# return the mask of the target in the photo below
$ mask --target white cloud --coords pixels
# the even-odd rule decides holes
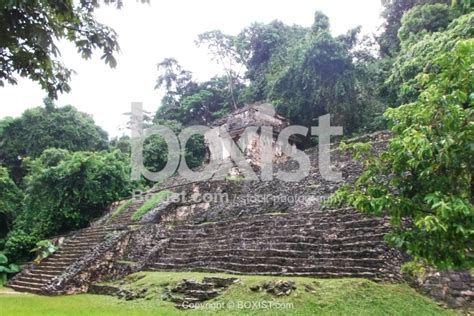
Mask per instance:
[[[127,119],[122,114],[129,111],[131,101],[139,101],[144,102],[145,109],[153,112],[157,109],[161,97],[159,92],[154,90],[157,73],[155,65],[165,57],[174,57],[187,69],[191,70],[198,79],[207,79],[219,71],[219,67],[211,62],[205,48],[196,48],[194,41],[200,33],[211,30],[219,29],[227,33],[236,34],[244,27],[255,21],[268,22],[277,19],[289,24],[312,25],[314,12],[319,9],[330,17],[332,33],[339,34],[361,24],[365,33],[375,32],[381,22],[379,18],[381,10],[380,0],[351,1],[347,0],[317,0],[313,1],[301,0],[284,1],[248,0],[235,1],[203,0],[198,1],[182,0],[165,1],[151,0],[151,5],[145,5],[129,0],[122,10],[116,10],[111,7],[103,7],[97,13],[98,20],[112,27],[118,32],[121,49],[117,68],[111,69],[102,62],[97,53],[92,60],[84,61],[76,52],[75,48],[69,43],[60,43],[63,62],[77,72],[71,83],[72,90],[70,94],[59,96],[58,105],[70,104],[85,112],[92,114],[97,123],[109,132],[111,136],[123,134],[118,128],[124,125]],[[27,108],[40,105],[45,94],[37,84],[21,78],[18,85],[0,88],[0,117],[20,115]]]

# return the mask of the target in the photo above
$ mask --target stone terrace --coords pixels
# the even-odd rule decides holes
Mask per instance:
[[[68,236],[59,251],[38,265],[31,265],[11,280],[9,286],[17,290],[48,294],[85,292],[92,282],[118,277],[140,270],[193,271],[217,271],[235,273],[275,275],[299,275],[321,277],[361,277],[376,280],[400,281],[399,267],[402,261],[400,254],[385,243],[383,237],[390,229],[389,220],[385,218],[369,218],[351,209],[328,209],[321,202],[337,189],[342,183],[351,183],[360,172],[360,166],[347,154],[334,149],[330,157],[335,169],[342,171],[343,181],[335,183],[322,180],[317,167],[317,149],[307,150],[313,164],[309,176],[297,183],[288,183],[277,180],[266,182],[229,181],[191,182],[178,177],[169,179],[151,191],[158,192],[166,189],[185,196],[185,200],[176,202],[164,201],[138,222],[132,221],[131,216],[143,202],[136,201],[115,219],[109,220],[110,214],[95,223],[91,227]],[[246,195],[301,195],[310,198],[295,202],[266,200],[245,201]],[[189,197],[196,193],[227,193],[231,199],[227,201],[195,202]],[[382,151],[386,145],[387,135],[382,133],[371,136],[376,151]],[[291,170],[296,166],[291,161],[278,165],[276,169]]]

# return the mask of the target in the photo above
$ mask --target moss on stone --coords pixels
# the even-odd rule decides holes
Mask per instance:
[[[107,220],[106,223],[109,224],[115,219],[121,215],[124,211],[130,207],[133,202],[132,198],[121,205],[115,210],[113,212]]]
[[[149,199],[140,207],[135,211],[131,217],[131,219],[137,221],[141,219],[147,213],[154,208],[161,202],[172,194],[172,192],[167,190],[163,190],[165,191],[161,191],[154,195]]]

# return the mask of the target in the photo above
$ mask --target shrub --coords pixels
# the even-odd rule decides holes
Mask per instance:
[[[436,73],[418,75],[418,80],[423,89],[417,101],[385,112],[392,125],[393,137],[390,141],[388,150],[379,156],[371,155],[365,146],[352,146],[357,151],[364,151],[358,155],[364,161],[365,170],[353,186],[344,186],[331,199],[333,203],[344,201],[364,212],[377,215],[389,214],[395,227],[395,231],[387,236],[392,244],[404,250],[416,260],[422,260],[439,268],[461,267],[472,267],[474,263],[474,218],[473,193],[474,121],[474,79],[472,66],[474,62],[474,39],[460,41],[451,52],[438,55],[434,62],[440,71]],[[408,223],[401,225],[402,219],[407,219]]]
[[[45,259],[55,252],[57,251],[58,247],[53,244],[50,240],[41,240],[36,243],[36,247],[31,250],[30,252],[34,252],[38,256],[33,261],[37,264],[41,263],[41,261]]]
[[[9,254],[18,259],[21,258],[28,259],[31,255],[30,249],[35,247],[36,242],[49,236],[60,234],[73,229],[77,229],[87,226],[91,220],[100,216],[109,204],[128,195],[131,188],[129,178],[129,161],[127,157],[118,151],[88,153],[90,152],[61,153],[63,159],[49,159],[52,155],[52,151],[48,151],[37,159],[26,162],[29,172],[26,181],[24,208],[15,220],[13,230],[7,237],[6,248]]]
[[[6,284],[8,274],[16,273],[19,272],[19,268],[16,264],[8,263],[8,259],[6,255],[4,253],[0,252],[0,285],[2,285]]]

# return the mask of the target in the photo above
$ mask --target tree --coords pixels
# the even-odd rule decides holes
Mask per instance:
[[[175,58],[166,58],[158,64],[158,71],[159,73],[156,84],[155,89],[164,89],[165,94],[161,101],[161,104],[155,115],[156,119],[169,120],[176,120],[184,123],[186,114],[185,109],[183,109],[182,101],[185,97],[193,94],[198,91],[198,84],[193,80],[191,72],[182,68],[182,67]]]
[[[121,8],[123,4],[122,0],[82,0],[78,1],[68,0],[57,0],[37,1],[25,0],[9,1],[3,0],[0,11],[0,86],[3,86],[5,81],[11,84],[17,84],[16,74],[28,78],[39,83],[42,88],[47,91],[51,98],[56,98],[58,93],[69,92],[71,88],[68,83],[73,71],[60,62],[57,58],[61,53],[56,45],[58,40],[66,40],[73,43],[83,58],[88,59],[96,48],[102,52],[101,58],[111,67],[115,67],[116,63],[114,55],[119,49],[116,31],[98,22],[94,16],[94,11],[102,4],[114,4],[117,8]],[[144,3],[148,0],[140,0]]]
[[[129,181],[130,167],[129,157],[117,151],[109,152],[81,152],[69,153],[63,150],[49,149],[36,159],[27,159],[25,162],[28,172],[25,182],[25,193],[24,208],[15,219],[13,229],[6,238],[5,249],[11,258],[27,257],[31,255],[30,251],[39,240],[75,229],[86,227],[91,220],[101,215],[109,204],[130,194],[132,188]]]
[[[159,75],[157,80],[156,89],[163,88],[166,94],[162,99],[160,108],[156,111],[155,120],[163,120],[178,121],[185,125],[200,124],[207,124],[214,119],[230,111],[234,106],[235,99],[233,99],[232,94],[228,87],[229,80],[226,76],[214,77],[207,81],[201,82],[195,82],[190,71],[183,69],[179,63],[173,58],[166,58],[158,64]],[[244,88],[243,84],[237,83],[231,91],[236,95],[240,95]],[[241,106],[242,102],[238,101],[237,106]]]
[[[385,21],[382,27],[383,31],[378,40],[380,47],[380,52],[383,57],[394,57],[398,52],[400,48],[400,41],[398,37],[398,31],[401,25],[401,22],[403,15],[417,4],[436,3],[450,3],[450,0],[382,0],[382,4],[385,8],[381,14]]]
[[[452,7],[456,9],[460,12],[466,14],[464,13],[468,13],[473,10],[474,5],[474,1],[472,0],[452,0]]]
[[[52,147],[66,149],[70,151],[90,151],[107,149],[107,133],[95,124],[92,118],[87,114],[78,111],[72,106],[59,107],[59,108],[49,106],[48,108],[37,107],[26,110],[21,117],[14,119],[8,118],[0,121],[0,142],[2,145],[0,148],[0,162],[8,167],[14,180],[18,183],[24,175],[24,171],[22,167],[22,160],[26,157],[36,158],[40,156],[45,149]]]
[[[194,92],[182,98],[182,107],[185,112],[183,124],[187,125],[194,124],[208,124],[212,121],[230,112],[235,108],[234,105],[235,100],[232,96],[231,92],[228,88],[228,83],[229,79],[226,76],[212,77],[210,80],[199,83]],[[239,107],[243,105],[240,99],[245,87],[242,83],[238,83],[233,90],[234,93],[239,96],[237,106]]]
[[[413,33],[401,42],[401,49],[395,60],[389,77],[386,84],[393,91],[395,103],[390,105],[394,106],[415,101],[419,93],[419,87],[418,82],[415,78],[421,72],[430,73],[439,70],[433,62],[440,53],[450,51],[460,40],[474,38],[474,12],[460,16],[452,21],[445,29],[438,32],[429,32],[424,25],[427,23],[417,19],[415,24],[411,18],[410,11],[404,21],[410,25],[417,25],[423,31],[421,37]],[[425,10],[424,6],[416,9],[415,13]],[[408,29],[409,27],[404,25],[402,28]],[[445,18],[443,24],[446,22],[446,16]]]
[[[356,38],[354,43],[351,35],[349,32],[348,43],[353,43],[350,50],[354,66],[354,74],[357,99],[354,103],[359,104],[359,108],[357,118],[357,129],[361,131],[373,131],[386,129],[386,121],[383,117],[383,114],[391,102],[390,97],[386,92],[385,81],[390,73],[392,65],[392,59],[378,57],[378,45],[373,36],[364,36],[361,38]]]
[[[343,126],[346,131],[353,131],[356,127],[356,113],[361,112],[354,109],[358,107],[355,86],[354,67],[350,50],[351,48],[347,41],[347,37],[335,38],[330,34],[328,18],[318,11],[315,15],[315,21],[310,32],[300,41],[296,42],[294,46],[286,47],[287,52],[282,60],[278,54],[270,63],[270,72],[267,76],[266,99],[275,104],[281,114],[291,119],[293,123],[310,126],[315,124],[319,116],[329,113],[333,115],[334,123]]]
[[[419,74],[416,79],[423,90],[416,101],[387,111],[386,116],[391,122],[393,135],[387,150],[379,156],[370,154],[370,144],[355,144],[350,146],[363,160],[365,170],[354,185],[346,185],[330,199],[335,204],[344,201],[364,212],[380,216],[388,214],[396,228],[388,237],[389,241],[413,257],[440,268],[459,267],[472,267],[474,263],[474,185],[472,157],[474,156],[474,79],[472,66],[474,62],[474,39],[458,41],[452,50],[437,54],[432,63],[439,71],[426,74]]]
[[[167,145],[163,138],[158,135],[154,135],[145,140],[143,150],[144,165],[151,171],[157,172],[163,169],[167,163],[168,155],[168,150]],[[185,148],[182,148],[186,160],[190,168],[194,168],[200,166],[205,158],[206,150],[204,139],[201,135],[193,135],[189,140]],[[184,129],[183,125],[178,121],[155,119],[154,124],[169,127],[177,136]]]
[[[192,72],[183,69],[176,59],[172,58],[166,58],[157,65],[159,75],[156,84],[155,89],[164,88],[166,92],[167,102],[171,103],[172,106],[178,106],[181,97],[193,87],[196,85],[192,80]]]
[[[275,61],[280,60],[284,60],[287,58],[288,48],[303,40],[304,36],[309,32],[307,29],[297,25],[291,26],[286,25],[280,21],[275,20],[268,24],[254,23],[248,27],[244,28],[237,36],[236,46],[242,51],[241,55],[247,56],[245,61],[246,71],[245,77],[250,80],[250,86],[247,90],[251,101],[262,101],[266,99],[268,83],[268,77],[271,76],[272,72],[278,69],[280,65]]]
[[[131,141],[130,136],[126,135],[124,135],[120,137],[116,137],[111,140],[109,144],[112,150],[113,149],[117,149],[123,153],[126,154],[130,154],[131,152]]]
[[[447,4],[433,4],[431,5],[417,5],[406,13],[403,17],[401,22],[401,26],[398,32],[398,36],[401,42],[404,42],[404,46],[410,40],[411,43],[421,39],[424,34],[429,33],[443,31],[455,17],[455,13]]]
[[[4,237],[10,231],[12,222],[21,209],[22,193],[10,177],[7,169],[1,166],[0,167],[0,239]]]
[[[228,82],[228,86],[234,109],[237,109],[238,105],[235,94],[236,86],[238,85],[241,78],[241,74],[247,57],[242,55],[242,51],[236,48],[236,37],[222,33],[221,31],[216,30],[208,32],[199,35],[196,43],[198,47],[205,44],[212,54],[212,59],[223,66]]]

